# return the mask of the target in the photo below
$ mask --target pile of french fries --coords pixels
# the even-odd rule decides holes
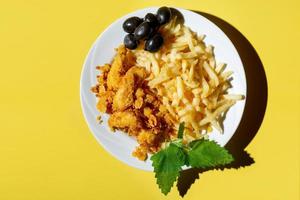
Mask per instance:
[[[189,141],[202,137],[212,131],[212,127],[223,133],[222,124],[223,117],[227,110],[239,100],[244,99],[243,95],[238,95],[228,94],[227,90],[231,87],[229,79],[233,71],[225,71],[226,64],[222,63],[216,63],[213,51],[213,47],[204,43],[205,35],[198,35],[182,24],[177,23],[175,18],[169,23],[160,30],[165,40],[164,45],[161,50],[153,54],[141,49],[134,50],[137,60],[137,65],[145,67],[150,73],[148,85],[155,90],[161,98],[164,105],[178,123],[175,125],[177,129],[180,122],[185,122],[185,129],[184,140]]]

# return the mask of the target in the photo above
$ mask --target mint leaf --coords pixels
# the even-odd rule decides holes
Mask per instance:
[[[180,123],[178,131],[177,137],[181,139],[183,138],[183,135],[185,123],[183,122],[181,123]]]
[[[171,143],[177,146],[178,147],[183,148],[184,144],[183,146],[182,139],[177,139],[171,142]]]
[[[179,175],[181,168],[185,163],[186,158],[186,154],[184,153],[183,149],[174,144],[171,143],[169,146],[162,150],[152,156],[151,155],[152,165],[154,168],[155,176],[157,179],[157,183],[162,192],[162,193],[166,195],[170,190]]]
[[[192,167],[201,168],[214,167],[231,163],[234,159],[232,155],[224,148],[218,145],[216,142],[202,139],[201,140],[197,140],[190,143],[189,145],[191,149],[188,153],[188,162]]]

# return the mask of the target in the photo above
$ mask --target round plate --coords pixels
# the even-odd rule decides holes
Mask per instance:
[[[131,155],[137,144],[136,140],[119,131],[112,133],[107,123],[108,115],[102,115],[103,123],[99,124],[96,119],[99,114],[96,108],[97,100],[95,96],[89,89],[96,84],[96,75],[100,73],[95,69],[96,66],[111,62],[115,54],[115,50],[123,41],[125,33],[122,29],[122,23],[129,17],[133,16],[144,17],[148,12],[155,13],[158,7],[152,7],[139,10],[122,17],[110,25],[96,40],[89,52],[84,63],[80,83],[80,93],[81,103],[85,119],[91,131],[99,143],[109,152],[115,157],[125,163],[133,167],[149,171],[153,171],[151,164],[151,160],[141,161]],[[229,92],[235,94],[242,94],[246,96],[246,80],[243,65],[236,49],[228,37],[213,23],[204,17],[191,11],[183,9],[175,8],[183,14],[186,25],[199,34],[206,34],[205,42],[214,46],[214,51],[217,62],[223,62],[227,64],[226,70],[234,71],[232,83],[232,87]],[[245,104],[245,100],[238,102],[229,109],[224,122],[224,133],[221,134],[215,130],[208,137],[223,146],[230,140],[230,139],[239,125],[243,112]]]

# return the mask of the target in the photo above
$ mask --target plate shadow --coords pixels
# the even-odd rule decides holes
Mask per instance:
[[[225,147],[231,153],[235,159],[235,161],[228,165],[220,167],[204,169],[199,169],[193,168],[182,171],[178,179],[177,186],[180,195],[183,197],[187,192],[193,183],[198,179],[200,174],[213,169],[227,169],[232,168],[237,169],[241,167],[249,166],[254,163],[254,159],[244,150],[255,136],[261,126],[264,116],[267,104],[268,89],[266,76],[263,65],[256,51],[249,41],[234,27],[227,22],[220,18],[204,12],[191,10],[192,11],[205,17],[211,21],[221,29],[233,43],[241,58],[245,71],[247,83],[247,95],[245,109],[240,123],[235,133]]]

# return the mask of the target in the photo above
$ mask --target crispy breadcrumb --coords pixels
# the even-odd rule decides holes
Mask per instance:
[[[119,84],[121,80],[122,75],[135,63],[135,58],[131,52],[132,51],[128,51],[122,44],[117,50],[117,53],[112,63],[112,65],[107,76],[107,83],[108,89],[116,90],[119,86]]]
[[[147,153],[152,153],[157,152],[160,148],[162,143],[169,140],[175,133],[174,120],[159,98],[156,91],[154,91],[147,86],[147,78],[149,75],[144,67],[136,66],[135,58],[130,50],[121,45],[117,50],[117,53],[111,65],[107,64],[96,67],[101,73],[97,78],[98,84],[90,89],[95,93],[98,99],[97,108],[100,112],[111,114],[108,121],[109,127],[113,130],[121,130],[136,138],[139,144],[132,154],[134,156],[141,160],[145,160],[147,157]]]
[[[146,72],[145,68],[133,66],[126,73],[121,79],[121,83],[113,99],[113,110],[116,111],[121,111],[126,109],[132,105],[134,101],[134,91],[136,90],[136,86],[140,85],[145,78],[146,76]]]

